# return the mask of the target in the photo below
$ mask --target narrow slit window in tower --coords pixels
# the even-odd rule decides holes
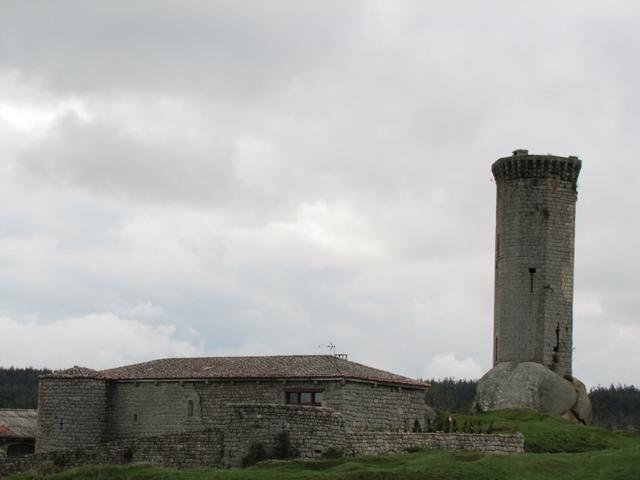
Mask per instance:
[[[187,412],[189,417],[192,417],[193,415],[193,400],[188,400],[188,412]]]
[[[534,276],[536,272],[536,268],[531,267],[530,269],[529,267],[530,279],[530,290],[532,294],[534,290]]]

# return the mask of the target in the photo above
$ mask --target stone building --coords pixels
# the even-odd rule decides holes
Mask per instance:
[[[8,409],[2,408],[0,411],[0,458],[19,456],[34,453],[37,422],[37,410],[31,409]]]
[[[180,358],[164,359],[100,371],[77,367],[42,377],[39,388],[39,429],[36,446],[38,452],[89,446],[120,439],[220,429],[241,405],[296,405],[336,412],[346,431],[387,431],[406,432],[422,429],[425,416],[425,395],[428,385],[423,382],[366,366],[330,355],[295,356]]]

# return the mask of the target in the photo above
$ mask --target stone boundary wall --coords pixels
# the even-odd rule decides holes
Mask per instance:
[[[148,463],[160,466],[180,468],[211,467],[221,466],[223,438],[219,432],[209,430],[204,431],[122,440],[81,448],[52,451],[11,458],[0,462],[0,478],[11,473],[39,468],[45,469],[65,468],[87,464],[109,464]]]
[[[181,468],[212,467],[240,467],[252,444],[261,443],[268,457],[273,458],[278,445],[277,436],[283,432],[287,432],[290,446],[297,451],[299,458],[308,459],[320,457],[328,448],[341,449],[347,455],[374,455],[384,453],[401,453],[411,449],[452,449],[507,454],[523,453],[524,449],[524,438],[522,434],[490,434],[379,432],[361,432],[347,431],[341,414],[329,408],[291,405],[228,404],[231,413],[217,429],[156,436],[131,438],[109,442],[83,448],[60,450],[0,460],[0,477],[13,472],[35,469],[49,470],[86,464],[108,464],[147,463],[160,466]]]
[[[297,451],[299,458],[307,459],[318,458],[328,448],[332,447],[345,449],[345,430],[342,415],[332,409],[312,406],[284,405],[230,404],[231,414],[223,428],[225,435],[225,448],[223,462],[224,467],[237,467],[242,465],[242,461],[252,443],[261,443],[265,448],[267,455],[272,456],[276,448],[278,433],[287,432],[291,446]]]
[[[502,454],[513,454],[524,453],[524,437],[521,433],[509,434],[479,434],[457,433],[416,433],[394,432],[353,432],[348,435],[347,440],[346,453],[353,455],[375,455],[389,453],[403,453],[410,449],[445,449],[462,450]]]

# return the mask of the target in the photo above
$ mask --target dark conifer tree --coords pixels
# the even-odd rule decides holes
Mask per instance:
[[[13,368],[15,367],[4,368],[0,367],[0,408],[37,408],[37,395],[38,377],[52,372],[47,369],[21,368]]]

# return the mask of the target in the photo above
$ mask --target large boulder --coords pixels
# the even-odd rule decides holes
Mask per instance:
[[[592,405],[585,386],[581,381],[575,378],[572,378],[572,383],[577,392],[578,398],[572,409],[573,412],[580,422],[586,424],[591,424],[593,418],[592,411]]]
[[[577,423],[587,424],[591,422],[591,405],[583,383],[576,379],[568,380],[561,377],[543,365],[533,362],[505,362],[497,365],[484,375],[478,383],[474,407],[475,411],[488,411],[515,408],[529,408],[540,412],[563,416]]]

